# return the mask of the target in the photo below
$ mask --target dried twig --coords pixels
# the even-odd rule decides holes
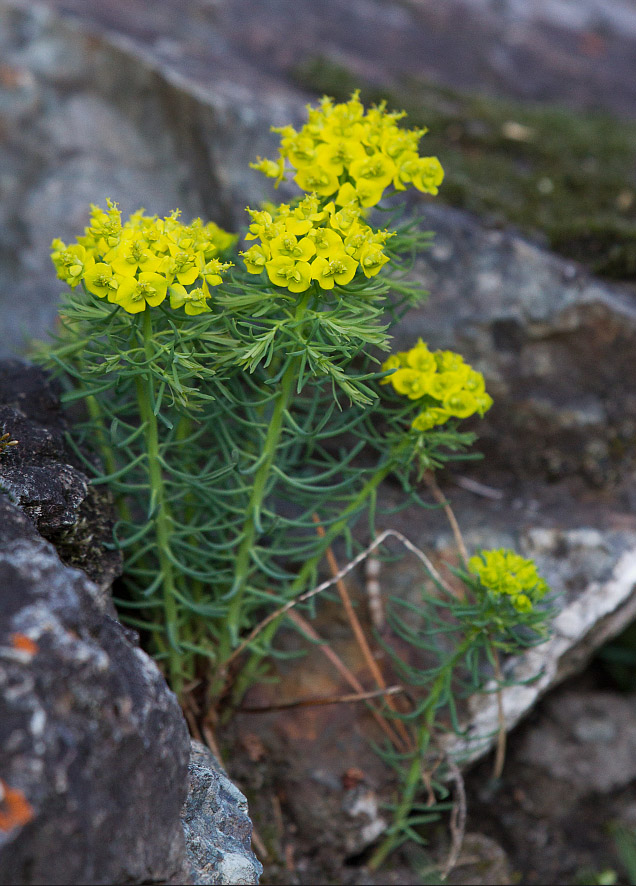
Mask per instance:
[[[397,685],[384,688],[345,695],[320,697],[284,702],[278,704],[263,706],[248,706],[239,708],[238,713],[266,713],[301,707],[308,707],[357,702],[385,696],[396,695],[405,691],[404,687]]]
[[[497,741],[494,764],[493,765],[493,779],[499,779],[502,774],[505,760],[506,746],[506,740],[507,736],[505,714],[503,704],[503,695],[502,684],[504,679],[502,673],[498,650],[493,646],[491,646],[495,675],[497,682],[497,687],[496,694],[497,700],[498,728]]]
[[[435,479],[434,475],[431,471],[427,471],[424,475],[424,480],[431,491],[435,499],[443,508],[453,532],[458,549],[463,560],[466,564],[469,558],[466,546],[457,521],[453,511],[448,501],[441,491]]]
[[[441,879],[445,880],[456,865],[460,855],[465,834],[466,816],[467,807],[464,781],[460,769],[451,758],[447,756],[447,763],[449,771],[456,788],[456,801],[453,807],[450,818],[451,846],[447,860],[440,872]]]
[[[372,554],[367,559],[365,565],[365,573],[366,583],[365,587],[368,599],[368,606],[372,622],[379,632],[383,629],[385,622],[380,582],[378,579],[380,572],[380,560]]]
[[[332,578],[323,582],[311,590],[288,602],[261,621],[251,632],[226,661],[225,666],[229,666],[269,624],[287,613],[295,606],[312,598],[332,586],[356,567],[389,537],[395,537],[424,564],[432,578],[450,594],[456,596],[453,590],[441,576],[425,553],[415,546],[411,541],[398,531],[387,529],[382,532],[370,545],[347,564]]]
[[[459,486],[479,496],[495,501],[501,501],[504,497],[504,492],[500,489],[495,488],[474,480],[467,477],[459,476],[453,481]]]
[[[356,640],[366,663],[379,689],[386,689],[386,681],[371,651],[361,624],[358,618],[343,580],[337,577],[340,571],[332,548],[328,546],[326,552],[327,559],[332,575],[336,581],[336,586],[348,620]],[[400,734],[407,750],[412,750],[413,746],[411,737],[403,721],[397,719],[394,726]],[[323,538],[325,534],[324,526],[320,525],[318,516],[314,514],[313,517],[318,535]],[[386,701],[388,707],[397,714],[398,711],[392,699],[387,696]]]
[[[309,622],[304,619],[299,613],[291,611],[288,615],[293,622],[315,642],[320,644],[320,649],[356,693],[364,693],[365,689],[360,682],[330,646],[323,641]],[[406,749],[399,735],[395,733],[387,719],[374,707],[370,706],[371,713],[378,724],[396,748],[402,752]]]
[[[205,742],[216,758],[221,768],[225,769],[222,757],[214,736],[214,734],[210,726],[204,722],[201,729],[205,740]]]
[[[191,734],[193,738],[201,743],[205,743],[196,721],[193,711],[189,705],[183,704],[182,709]]]

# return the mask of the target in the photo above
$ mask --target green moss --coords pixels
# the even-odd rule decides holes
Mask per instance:
[[[421,148],[440,157],[446,171],[446,179],[440,191],[441,200],[503,224],[512,224],[531,236],[540,236],[553,250],[586,263],[594,272],[622,279],[636,279],[636,123],[620,121],[606,114],[577,112],[554,106],[528,104],[463,93],[428,83],[410,80],[388,90],[366,85],[345,69],[322,58],[313,58],[291,73],[297,85],[344,101],[359,86],[363,100],[368,103],[385,100],[391,109],[408,111],[409,124],[429,127]]]

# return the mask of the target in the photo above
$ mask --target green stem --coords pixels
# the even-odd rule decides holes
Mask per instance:
[[[302,567],[289,589],[289,596],[291,600],[305,589],[307,581],[314,572],[333,540],[344,531],[353,515],[363,506],[368,497],[372,495],[383,480],[391,473],[399,459],[396,454],[399,450],[388,457],[386,462],[379,466],[354,499],[343,511],[340,518],[326,531],[319,549]],[[265,654],[263,651],[252,652],[249,659],[237,677],[233,692],[233,700],[236,705],[252,682],[256,671]],[[265,628],[259,639],[259,648],[267,650],[284,616],[282,615]]]
[[[99,449],[107,475],[115,474],[118,468],[109,435],[105,426],[102,410],[97,399],[94,395],[90,395],[85,398],[92,425],[96,428]],[[120,494],[116,498],[116,506],[122,519],[130,523],[132,518],[130,510],[124,496]]]
[[[401,836],[413,806],[416,794],[422,782],[422,769],[430,741],[440,696],[454,668],[463,658],[476,639],[472,633],[456,650],[440,670],[432,686],[425,706],[422,712],[422,720],[418,728],[416,749],[405,779],[402,795],[389,833],[373,854],[367,864],[371,871],[377,870],[387,857],[401,842]]]
[[[292,359],[282,377],[280,389],[275,401],[265,440],[261,463],[255,475],[247,510],[247,516],[242,529],[242,538],[237,554],[232,591],[233,595],[229,607],[226,628],[219,652],[219,660],[223,661],[227,659],[233,646],[237,644],[241,625],[242,607],[245,591],[249,578],[251,554],[259,527],[258,517],[267,491],[267,485],[284,425],[284,414],[291,402],[300,364],[302,358],[299,356]],[[308,302],[308,295],[297,306],[295,318],[296,322],[302,321]]]
[[[178,695],[181,691],[180,651],[178,644],[178,613],[175,595],[175,577],[172,563],[167,554],[170,548],[170,531],[172,522],[167,503],[163,476],[159,457],[160,453],[157,417],[153,411],[154,395],[153,379],[150,367],[153,358],[152,335],[152,322],[150,310],[147,306],[143,313],[142,326],[144,352],[147,365],[145,373],[136,377],[136,390],[140,416],[145,425],[144,431],[148,461],[148,470],[150,490],[150,499],[154,504],[154,511],[150,517],[154,522],[158,558],[163,581],[164,616],[168,638],[168,668],[171,687]]]

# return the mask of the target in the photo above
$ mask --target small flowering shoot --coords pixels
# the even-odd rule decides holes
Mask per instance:
[[[529,613],[545,595],[548,589],[545,580],[539,577],[534,562],[523,558],[511,550],[481,551],[478,556],[471,557],[468,562],[469,569],[478,577],[481,589],[497,608],[509,604],[519,613]]]
[[[314,587],[329,545],[342,538],[349,553],[364,546],[360,535],[376,535],[376,521],[391,519],[378,505],[378,488],[389,475],[405,490],[402,506],[422,504],[421,482],[436,469],[462,457],[474,439],[473,429],[492,406],[483,375],[452,351],[432,350],[420,338],[408,351],[391,354],[390,328],[425,294],[408,272],[431,238],[392,198],[410,189],[426,200],[436,194],[444,176],[439,160],[419,151],[426,130],[405,128],[403,114],[388,111],[384,103],[366,110],[356,94],[340,105],[327,98],[308,110],[305,126],[276,128],[280,143],[276,160],[257,158],[252,167],[278,183],[291,177],[300,194],[288,203],[248,207],[243,241],[208,221],[183,222],[177,210],[163,218],[137,210],[125,220],[116,202],[91,207],[88,226],[73,244],[54,239],[50,258],[66,288],[56,342],[41,349],[40,358],[64,379],[66,402],[83,401],[86,415],[69,439],[96,485],[108,487],[119,511],[111,543],[124,554],[124,574],[116,600],[121,618],[137,628],[182,701],[196,690],[199,705],[229,710],[264,673],[286,611]],[[417,806],[423,770],[444,710],[453,722],[455,682],[476,692],[492,673],[498,652],[511,653],[545,633],[544,584],[531,563],[510,552],[485,551],[454,569],[466,595],[457,598],[433,576],[437,591],[424,593],[413,628],[403,601],[393,600],[392,625],[405,641],[437,662],[414,669],[391,650],[397,672],[424,692],[402,716],[410,750],[386,759],[398,770],[402,792],[391,831],[374,858],[375,866],[423,821]]]

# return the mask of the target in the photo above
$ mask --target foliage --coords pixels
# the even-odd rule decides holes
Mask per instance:
[[[265,656],[278,654],[272,642],[283,617],[278,608],[296,603],[316,583],[319,566],[332,541],[342,537],[354,552],[353,525],[364,513],[374,536],[376,493],[385,477],[396,475],[405,490],[404,504],[416,497],[416,480],[462,454],[475,435],[459,430],[459,421],[491,408],[483,377],[452,351],[432,352],[423,341],[381,363],[380,354],[389,350],[389,324],[423,294],[407,276],[411,259],[426,246],[429,237],[394,211],[388,218],[395,230],[377,230],[371,210],[386,196],[412,188],[435,195],[444,175],[437,158],[418,153],[424,129],[407,130],[383,104],[365,110],[356,93],[344,104],[324,98],[300,131],[284,126],[277,160],[257,159],[255,167],[278,182],[290,172],[304,194],[291,203],[248,210],[247,248],[229,260],[235,238],[208,222],[181,223],[177,212],[163,219],[137,212],[123,223],[116,204],[92,208],[90,225],[74,245],[54,240],[51,255],[59,277],[70,286],[61,310],[58,342],[41,355],[67,382],[66,402],[84,400],[88,413],[71,440],[79,455],[87,447],[100,453],[104,468],[83,457],[94,484],[107,484],[116,497],[119,514],[112,541],[125,556],[124,591],[117,603],[124,618],[141,631],[180,697],[196,686],[206,694],[206,704],[237,698],[261,675]],[[408,624],[406,603],[395,603],[393,625],[404,641],[433,658],[433,663],[416,669],[395,657],[396,669],[410,685],[425,688],[424,699],[402,717],[414,730],[408,753],[386,757],[401,772],[402,790],[393,828],[376,858],[378,862],[422,821],[416,805],[424,764],[444,710],[454,718],[456,690],[478,688],[498,657],[544,638],[547,611],[536,605],[545,589],[533,566],[510,552],[484,552],[456,573],[466,592],[458,600],[433,572],[440,593],[423,596],[421,629]],[[243,647],[248,651],[237,674],[234,667]]]

